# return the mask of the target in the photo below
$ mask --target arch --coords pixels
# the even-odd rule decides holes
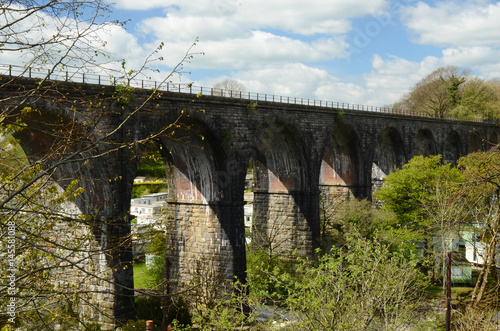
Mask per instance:
[[[462,145],[459,134],[454,130],[448,131],[448,133],[444,142],[442,156],[443,163],[449,163],[456,164],[457,160],[461,157]]]
[[[499,142],[497,133],[496,132],[492,132],[489,136],[487,143],[487,148],[488,150],[498,145]]]
[[[295,135],[291,129],[282,124],[274,124],[262,131],[257,140],[257,145],[254,166],[255,181],[256,189],[272,190],[282,190],[290,192],[295,191],[303,191],[309,187],[307,175],[309,173],[304,150],[303,145],[299,138]]]
[[[342,195],[348,196],[352,194],[356,196],[360,195],[359,188],[363,183],[363,163],[361,153],[360,141],[357,134],[352,127],[345,125],[341,125],[336,128],[326,144],[321,164],[319,184],[322,186],[338,187],[338,191],[342,191]]]
[[[169,197],[182,201],[198,201],[206,203],[223,200],[224,196],[224,190],[228,185],[223,181],[230,180],[221,174],[225,174],[225,154],[219,142],[212,131],[201,122],[186,119],[183,123],[178,123],[163,136],[158,139],[161,147],[161,154],[164,160],[169,188]]]
[[[416,142],[415,146],[416,146],[415,150],[414,155],[420,155],[424,156],[436,155],[436,145],[434,137],[432,132],[428,129],[420,129],[416,137]]]
[[[372,192],[373,192],[380,188],[385,177],[396,169],[402,166],[406,161],[403,142],[400,134],[397,129],[390,127],[382,131],[377,137],[377,144],[375,149],[375,153],[372,165],[371,180],[372,178]]]
[[[482,140],[478,132],[476,131],[471,131],[469,136],[469,140],[468,153],[472,153],[474,152],[481,151],[482,149]]]

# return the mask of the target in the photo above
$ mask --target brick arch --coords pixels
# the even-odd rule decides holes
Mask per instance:
[[[425,156],[436,155],[437,153],[436,144],[434,136],[431,130],[427,129],[419,130],[415,139],[415,150],[414,155],[420,155]]]
[[[462,143],[458,132],[454,130],[450,130],[446,136],[443,146],[442,157],[444,163],[450,163],[455,164],[460,157],[462,153]]]
[[[353,194],[358,197],[358,187],[364,184],[363,171],[363,159],[361,155],[361,147],[358,135],[353,128],[347,125],[341,125],[336,127],[325,145],[320,171],[320,186],[324,186],[337,187],[337,192],[346,195]]]
[[[404,145],[400,132],[395,127],[390,127],[383,130],[377,137],[377,143],[374,156],[371,175],[372,183],[372,192],[380,188],[382,184],[383,179],[397,168],[401,167],[406,161]]]

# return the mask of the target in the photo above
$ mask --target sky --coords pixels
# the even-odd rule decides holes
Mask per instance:
[[[184,66],[182,75],[174,79],[200,86],[208,87],[227,78],[239,81],[246,91],[376,106],[390,105],[407,93],[415,83],[440,66],[453,65],[468,69],[485,80],[500,77],[500,2],[477,0],[434,1],[398,0],[136,0],[115,0],[111,19],[130,20],[124,28],[118,26],[110,29],[105,37],[108,51],[126,60],[129,67],[139,67],[151,52],[163,41],[164,45],[160,53],[164,60],[154,64],[161,72],[152,74],[155,79],[160,79],[167,75],[189,50],[196,54]],[[189,49],[195,40],[199,40],[194,47]]]

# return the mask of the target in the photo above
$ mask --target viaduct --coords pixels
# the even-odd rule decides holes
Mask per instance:
[[[500,131],[497,125],[489,123],[468,122],[367,111],[345,110],[326,105],[299,105],[286,102],[257,101],[171,92],[162,93],[136,111],[146,101],[149,91],[139,89],[117,96],[115,87],[69,83],[27,101],[28,105],[38,112],[26,115],[27,128],[16,134],[30,159],[35,160],[48,151],[54,140],[42,129],[57,122],[74,123],[86,138],[72,146],[71,151],[79,151],[75,157],[57,167],[54,177],[63,184],[75,178],[85,190],[76,203],[82,213],[91,216],[94,241],[90,244],[102,250],[102,258],[85,263],[81,268],[91,268],[94,262],[109,281],[95,280],[92,287],[100,289],[91,302],[109,315],[119,320],[129,319],[133,310],[133,282],[129,211],[132,187],[140,157],[146,145],[139,143],[151,137],[160,146],[169,186],[166,264],[172,288],[176,288],[193,266],[210,266],[229,279],[235,276],[244,279],[246,267],[244,225],[244,200],[245,178],[250,161],[253,167],[255,183],[254,194],[253,239],[256,245],[272,249],[286,257],[296,250],[301,256],[311,256],[320,243],[319,200],[321,192],[331,197],[342,195],[370,198],[385,176],[416,155],[442,154],[444,162],[454,162],[461,156],[474,151],[485,150],[499,142]],[[17,81],[0,91],[2,98],[18,94],[34,84],[32,79]],[[84,314],[112,328],[114,320],[88,307]],[[90,102],[99,98],[106,99],[102,103]],[[61,95],[65,101],[57,102]]]

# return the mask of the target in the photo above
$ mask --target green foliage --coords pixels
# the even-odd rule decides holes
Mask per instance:
[[[165,182],[159,181],[155,181],[157,182],[151,182],[135,183],[133,184],[132,193],[132,198],[139,198],[145,195],[150,194],[164,192],[168,192],[168,184]]]
[[[195,310],[192,319],[192,325],[187,323],[183,323],[178,319],[173,319],[173,330],[178,330],[189,331],[193,330],[208,331],[228,331],[244,329],[250,325],[253,325],[256,321],[257,314],[249,309],[249,307],[258,308],[260,307],[259,303],[252,300],[246,293],[248,293],[248,286],[235,281],[230,287],[229,292],[223,293],[224,299],[219,300],[212,306],[206,306],[202,310]],[[191,303],[197,305],[195,301]]]
[[[441,161],[441,156],[438,155],[429,157],[417,156],[413,158],[399,170],[387,176],[385,179],[383,188],[373,195],[382,202],[383,208],[394,212],[399,226],[409,228],[417,231],[420,233],[425,233],[433,228],[432,220],[427,213],[427,208],[435,203],[435,195],[437,189],[453,191],[457,188],[452,184],[461,181],[461,173],[450,164],[443,165]]]
[[[362,200],[352,199],[345,201],[325,201],[325,205],[322,202],[320,214],[322,230],[323,242],[328,243],[330,242],[337,246],[342,246],[346,244],[349,236],[356,234],[363,238],[370,239],[377,238],[395,244],[395,237],[402,235],[398,232],[395,236],[394,231],[397,227],[394,213],[385,210],[377,209],[369,200]],[[322,195],[320,199],[323,201],[327,198]]]
[[[115,96],[114,96],[116,100],[121,106],[125,106],[133,102],[133,88],[129,85],[125,83],[120,83],[115,86]]]
[[[166,176],[164,163],[161,155],[159,146],[155,141],[150,141],[147,145],[145,150],[141,157],[138,167],[137,172],[137,176],[142,176],[158,178],[163,178]]]
[[[305,260],[296,269],[293,275],[289,273],[283,273],[277,276],[275,281],[288,289],[288,293],[285,302],[287,308],[297,321],[294,325],[294,329],[318,330],[357,330],[376,329],[382,327],[386,330],[398,330],[404,325],[412,325],[422,303],[420,299],[426,283],[415,267],[417,262],[412,259],[408,260],[401,252],[391,252],[388,246],[351,235],[345,248],[332,250],[330,254],[323,255],[316,266]]]
[[[275,256],[269,256],[266,251],[252,249],[247,252],[247,278],[250,285],[250,295],[261,298],[271,298],[274,300],[280,300],[283,296],[287,294],[286,288],[274,281],[276,277],[281,274],[292,270],[293,263],[291,261]]]
[[[254,114],[258,112],[258,107],[257,109],[258,103],[257,101],[252,101],[248,103],[247,108],[246,108],[248,113]]]
[[[133,269],[134,275],[134,287],[137,288],[147,288],[154,287],[154,286],[159,283],[156,281],[156,277],[155,277],[150,273],[145,264],[146,263],[134,263]]]

